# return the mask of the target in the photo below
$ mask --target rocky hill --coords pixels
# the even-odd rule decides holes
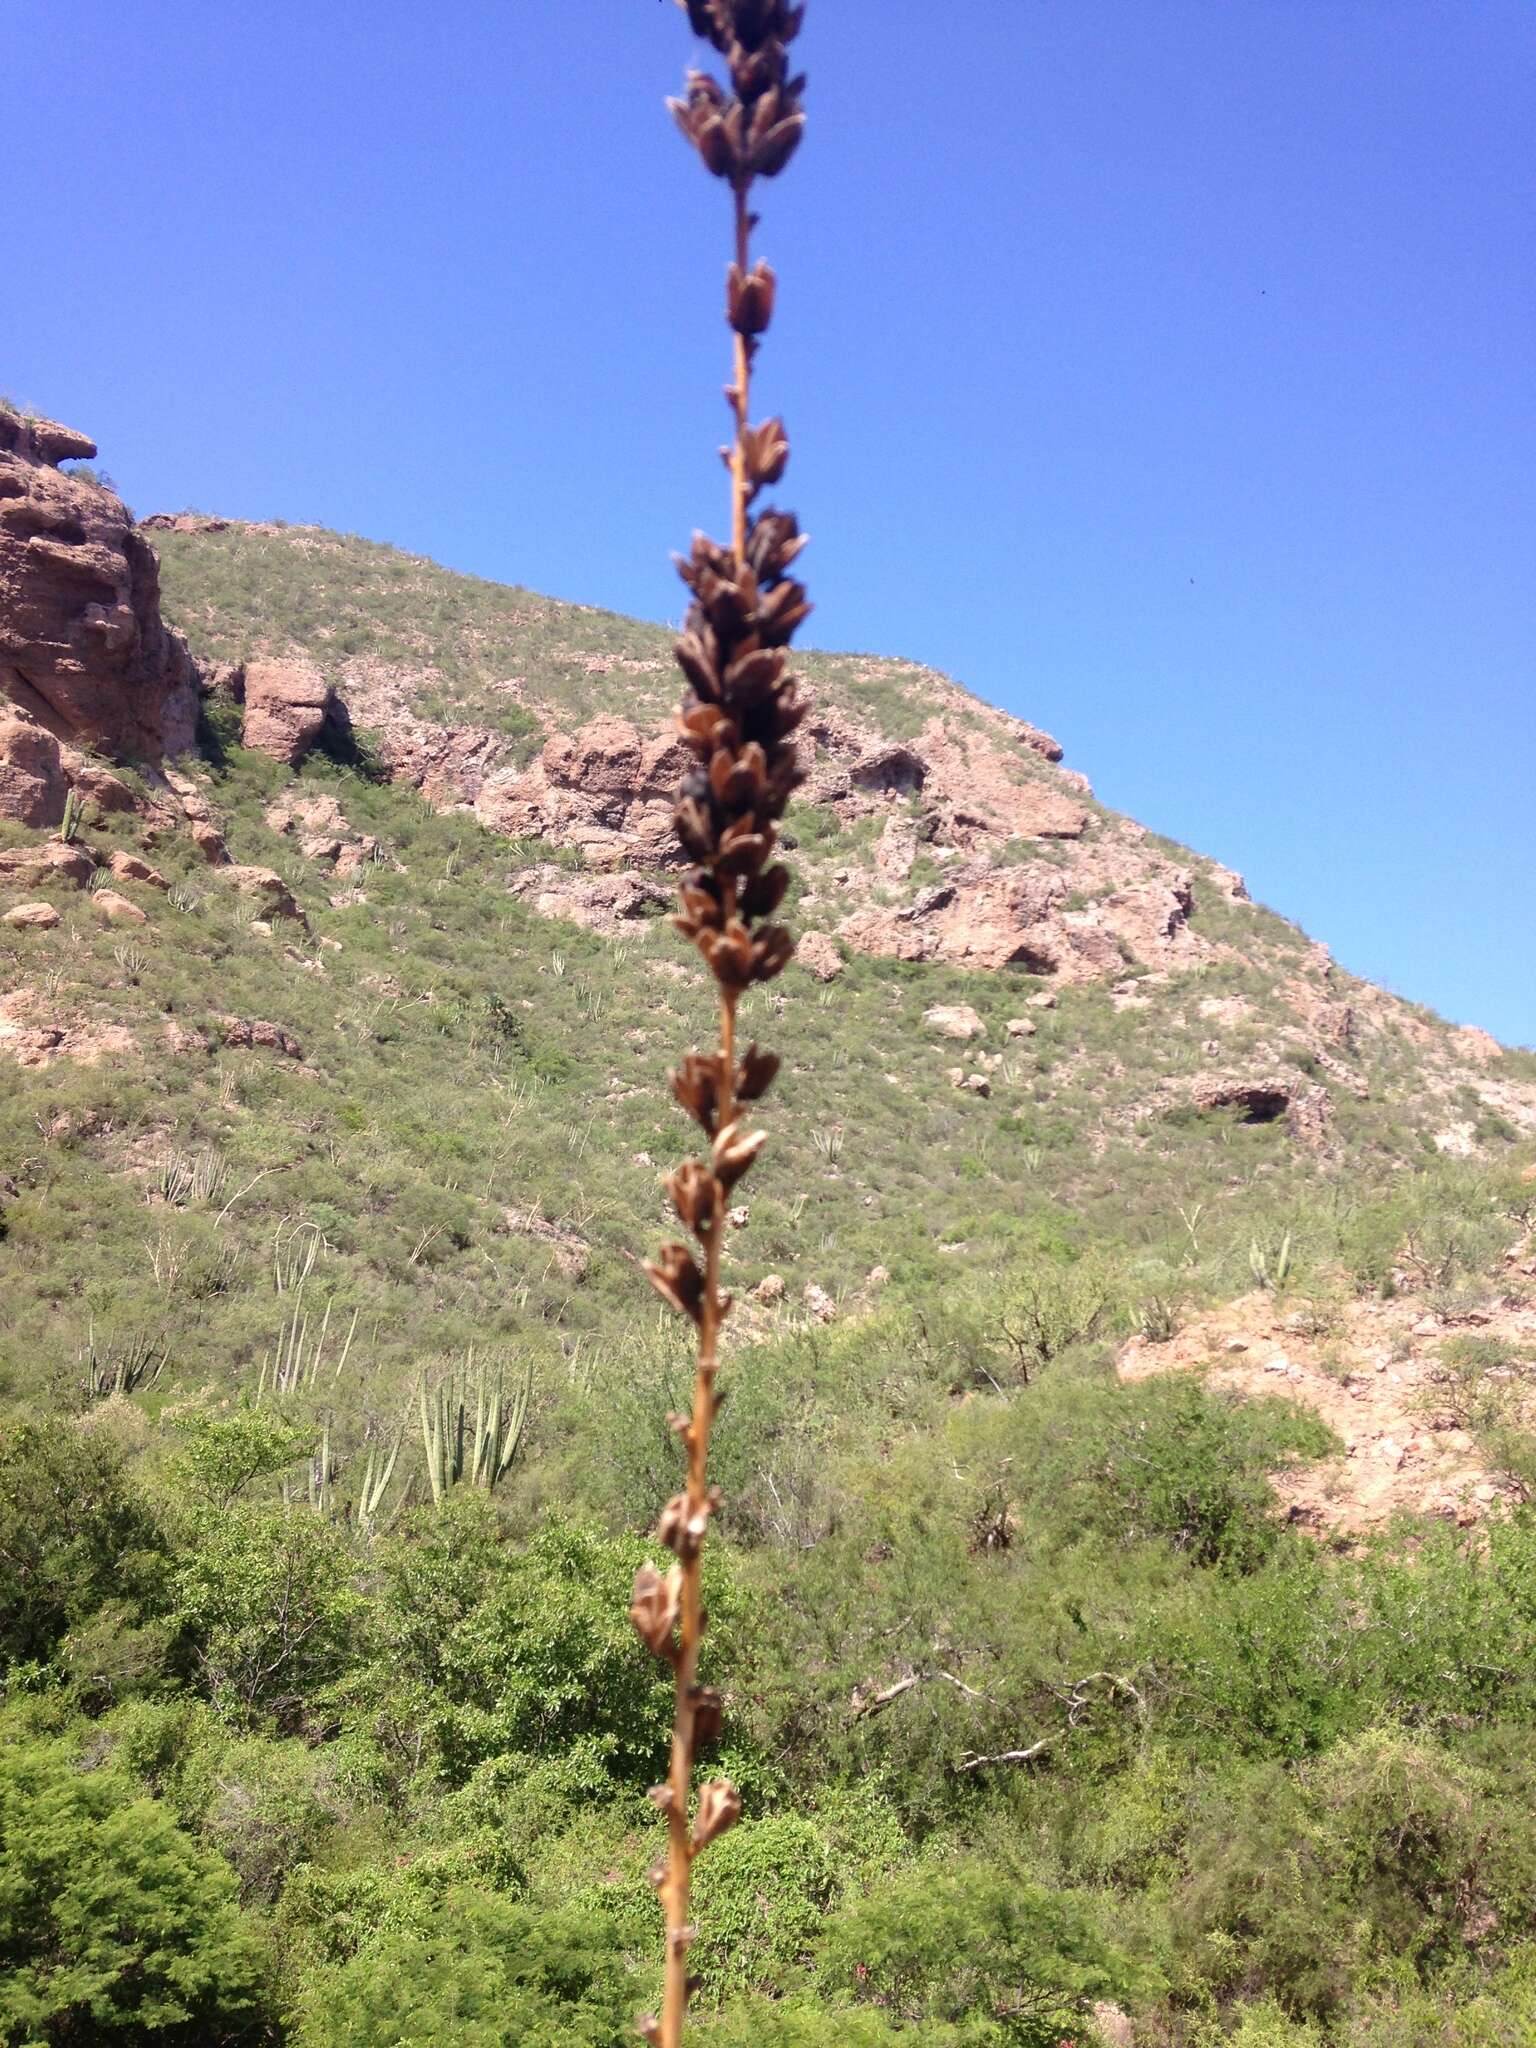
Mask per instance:
[[[135,524],[67,429],[0,413],[0,1820],[13,1911],[0,1928],[0,2036],[372,2048],[467,2038],[619,2048],[656,1987],[655,1806],[673,1700],[623,1613],[673,1475],[688,1359],[633,1267],[668,1227],[659,1173],[686,1141],[665,1069],[710,1024],[708,991],[668,922],[672,672],[662,629],[486,583],[335,533],[179,515]],[[1536,2030],[1536,1060],[1356,980],[1220,866],[1105,810],[1047,736],[900,660],[815,654],[805,790],[791,810],[799,956],[743,1018],[785,1058],[764,1152],[724,1251],[735,1306],[711,1470],[724,1492],[709,1551],[710,1652],[743,1819],[700,1868],[700,2048],[1060,2048],[1515,2048]]]
[[[636,1314],[627,1260],[655,1229],[656,1167],[673,1143],[663,1074],[701,999],[669,926],[674,676],[664,629],[451,573],[398,550],[314,529],[176,515],[134,523],[94,474],[59,467],[95,452],[66,428],[0,415],[0,676],[10,708],[0,734],[1,1056],[12,1065],[6,1198],[13,1245],[41,1231],[15,1341],[62,1372],[84,1345],[172,1345],[192,1375],[216,1359],[237,1385],[277,1347],[283,1304],[248,1286],[284,1230],[314,1233],[338,1314],[371,1313],[383,1385],[479,1333],[542,1331],[562,1353]],[[1237,1291],[1254,1242],[1287,1233],[1322,1257],[1339,1184],[1384,1189],[1434,1159],[1519,1164],[1536,1134],[1536,1061],[1354,979],[1226,869],[1105,809],[1053,739],[930,671],[890,658],[809,654],[808,782],[790,815],[800,959],[768,1000],[791,1061],[782,1130],[743,1246],[749,1334],[920,1294],[942,1274],[1005,1262],[1041,1235],[1139,1260],[1138,1287]],[[101,1244],[101,1288],[57,1285],[47,1212],[63,1202]],[[1177,1218],[1220,1194],[1224,1215],[1193,1263]],[[201,1159],[222,1195],[211,1219],[174,1193]],[[211,1260],[228,1282],[186,1298],[190,1267]],[[790,1296],[776,1268],[794,1252],[801,1277]]]

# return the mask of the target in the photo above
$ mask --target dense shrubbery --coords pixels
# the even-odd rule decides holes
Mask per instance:
[[[301,777],[387,845],[363,906],[334,908],[260,814],[279,772],[226,743],[216,771],[237,857],[284,868],[315,919],[290,947],[249,934],[228,884],[171,841],[156,852],[177,889],[122,963],[83,905],[28,942],[32,966],[94,1023],[122,1025],[152,1053],[169,1020],[210,1039],[206,1054],[11,1071],[3,1097],[0,1493],[0,2037],[19,2042],[619,2043],[654,1990],[656,1815],[643,1796],[663,1757],[670,1702],[622,1616],[655,1502],[671,1484],[684,1360],[639,1312],[620,1246],[644,1237],[673,1128],[658,1073],[688,997],[605,940],[536,919],[503,885],[530,858],[350,766],[315,760]],[[747,1814],[700,1869],[701,2048],[1056,2048],[1103,1998],[1137,2015],[1140,2048],[1513,2048],[1536,2037],[1536,1510],[1478,1540],[1437,1524],[1358,1555],[1333,1554],[1277,1523],[1265,1475],[1332,1448],[1319,1425],[1278,1402],[1233,1406],[1191,1381],[1118,1385],[1106,1362],[1119,1335],[1251,1284],[1250,1248],[1284,1243],[1311,1312],[1404,1282],[1474,1310],[1533,1197],[1514,1172],[1427,1156],[1384,1041],[1371,1099],[1339,1103],[1351,1191],[1275,1132],[1204,1118],[1132,1136],[1120,1116],[1191,1053],[1200,995],[1244,992],[1261,1014],[1292,933],[1246,923],[1276,949],[1264,972],[1221,966],[1143,1019],[1095,988],[1066,990],[991,1101],[954,1092],[918,1020],[934,1000],[976,1001],[998,1040],[1025,989],[900,962],[850,961],[831,1005],[792,969],[774,1023],[791,1115],[752,1198],[754,1251],[839,1295],[842,1314],[752,1341],[748,1304],[713,1463],[727,1497],[710,1563],[712,1677],[726,1692],[725,1760]],[[512,1343],[535,1370],[528,1442],[493,1502],[465,1487],[429,1506],[413,1395],[461,1363],[469,1341]],[[1475,1336],[1448,1350],[1446,1398],[1513,1472],[1536,1465],[1502,1390],[1511,1362]],[[221,1045],[226,1014],[278,1019],[305,1044],[304,1063]],[[92,1394],[90,1366],[166,1349],[165,1371],[129,1401]],[[422,596],[381,550],[372,634]],[[270,1361],[292,1331],[316,1370],[277,1396]],[[546,656],[575,693],[574,626],[556,618]],[[320,630],[322,593],[298,580],[293,632]],[[364,1480],[401,1442],[393,1480],[366,1514]],[[307,1279],[289,1259],[295,1231],[316,1250]],[[507,623],[470,585],[454,601]]]
[[[865,1422],[822,1458],[814,1539],[752,1521],[714,1554],[711,1640],[748,1816],[700,1872],[701,2041],[807,2048],[911,2039],[958,2048],[1057,2048],[1099,1999],[1141,2015],[1148,2043],[1419,2048],[1429,2040],[1503,2048],[1536,2009],[1536,1850],[1536,1520],[1520,1515],[1470,1548],[1455,1530],[1422,1530],[1409,1550],[1334,1557],[1273,1522],[1263,1471],[1327,1447],[1315,1426],[1277,1404],[1234,1408],[1183,1382],[1120,1387],[1085,1355],[1056,1361],[1028,1390],[955,1396],[915,1427],[870,1394],[927,1367],[899,1348],[899,1314],[752,1355],[739,1379],[771,1462],[780,1418],[813,1410],[831,1376]],[[368,1536],[282,1488],[308,1440],[264,1408],[141,1422],[120,1406],[0,1431],[3,1852],[0,2012],[17,2042],[106,2040],[614,2044],[651,1991],[656,1908],[644,1876],[659,1834],[644,1792],[664,1754],[669,1702],[621,1614],[641,1541],[600,1527],[606,1474],[623,1497],[623,1412],[592,1432],[584,1516],[501,1508],[472,1493]],[[965,1355],[964,1318],[926,1332],[936,1361]]]

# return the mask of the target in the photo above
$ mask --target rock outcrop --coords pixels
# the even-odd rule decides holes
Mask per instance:
[[[86,436],[54,423],[0,411],[0,694],[34,727],[64,746],[94,748],[121,759],[154,762],[192,746],[198,716],[197,675],[186,644],[161,621],[157,559],[117,494],[96,481],[60,470],[61,461],[95,457],[96,447]],[[46,814],[56,778],[48,767],[37,765],[19,772],[42,780],[29,801]],[[5,780],[15,786],[14,737],[7,742]],[[34,822],[57,823],[57,815],[39,815]]]
[[[668,732],[649,733],[619,717],[604,714],[572,732],[553,735],[527,770],[493,775],[480,792],[474,808],[488,826],[513,838],[537,837],[578,848],[589,865],[657,867],[679,858],[672,830],[672,808],[685,757],[681,744]]]
[[[336,713],[333,689],[315,663],[299,658],[249,661],[243,671],[244,716],[243,737],[246,745],[292,768],[311,751]]]

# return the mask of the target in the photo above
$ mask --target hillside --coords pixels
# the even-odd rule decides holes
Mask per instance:
[[[747,1818],[704,1868],[703,2041],[735,2045],[1191,2048],[1511,2048],[1536,2036],[1536,1433],[1536,1060],[1352,978],[1224,868],[1103,808],[1050,737],[899,659],[813,653],[810,780],[791,813],[800,958],[746,1018],[786,1059],[739,1234],[711,1642]],[[664,1227],[658,1175],[682,1136],[664,1070],[705,1025],[705,990],[668,923],[671,668],[663,629],[464,577],[371,541],[181,514],[145,523],[159,560],[156,659],[202,680],[196,749],[163,760],[21,700],[0,740],[0,1841],[62,1930],[45,1942],[0,1909],[1,2023],[20,2041],[543,2042],[616,2048],[651,1987],[653,1774],[671,1709],[622,1616],[669,1474],[682,1355],[633,1268]],[[144,1981],[179,1986],[151,2026],[109,1955],[90,2033],[38,1954],[72,1953],[70,1868],[107,1897],[130,1839],[136,1884],[174,1898]],[[497,1392],[516,1423],[492,1498],[434,1463],[453,1412]],[[63,448],[23,479],[77,575],[98,488],[59,471]],[[6,657],[29,676],[86,674],[75,611]]]

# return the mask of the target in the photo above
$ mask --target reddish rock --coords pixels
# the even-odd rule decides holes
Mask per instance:
[[[95,891],[91,900],[98,914],[109,922],[147,923],[147,913],[138,905],[118,892],[107,888]]]
[[[0,886],[43,880],[54,881],[82,888],[88,885],[96,865],[80,845],[52,838],[36,844],[0,852]]]
[[[189,829],[192,839],[202,857],[212,865],[227,865],[229,860],[228,851],[223,835],[214,824],[206,820],[191,820]]]
[[[244,744],[288,766],[296,766],[318,741],[334,706],[334,692],[317,666],[306,659],[294,658],[279,660],[258,660],[246,663],[244,679]]]
[[[832,981],[843,971],[844,962],[836,942],[826,933],[812,930],[802,934],[796,946],[796,957],[800,963],[817,981],[825,983]]]
[[[240,892],[255,899],[261,906],[262,915],[267,918],[290,918],[303,921],[302,914],[287,885],[275,871],[254,865],[230,865],[225,872]]]
[[[57,926],[60,921],[60,913],[53,905],[42,901],[20,904],[7,911],[0,919],[0,923],[10,928],[48,930]]]
[[[924,1012],[922,1022],[927,1029],[949,1038],[967,1040],[985,1035],[986,1028],[983,1020],[973,1007],[966,1005],[937,1005]]]
[[[81,761],[77,758],[65,760],[69,780],[78,798],[91,804],[102,814],[139,812],[146,808],[143,801],[128,784],[105,769],[93,764]]]
[[[231,1049],[261,1049],[274,1051],[285,1057],[302,1060],[303,1054],[300,1042],[282,1027],[268,1020],[250,1020],[228,1017],[221,1020],[224,1044]]]
[[[160,616],[157,561],[119,498],[103,486],[58,470],[60,460],[96,454],[91,440],[59,425],[0,412],[0,693],[60,739],[96,747],[121,758],[156,760],[192,746],[197,718],[196,672],[184,642],[166,628]]]
[[[67,790],[57,738],[31,719],[0,714],[0,816],[31,828],[53,828],[63,821]]]
[[[134,882],[164,890],[168,887],[164,877],[140,856],[125,849],[113,851],[108,865],[112,874],[121,880]]]
[[[588,877],[548,864],[517,873],[509,883],[509,892],[526,901],[541,916],[563,919],[610,936],[633,930],[637,922],[673,904],[672,892],[647,876],[620,871]]]
[[[654,866],[681,860],[672,830],[672,805],[687,756],[671,732],[646,731],[622,719],[604,714],[571,733],[552,736],[528,770],[488,778],[474,805],[480,818],[493,829],[513,837],[540,837],[580,847],[588,860],[610,866]]]
[[[1486,1065],[1502,1057],[1503,1048],[1497,1039],[1481,1027],[1463,1026],[1453,1032],[1453,1042],[1458,1053],[1478,1065]]]

